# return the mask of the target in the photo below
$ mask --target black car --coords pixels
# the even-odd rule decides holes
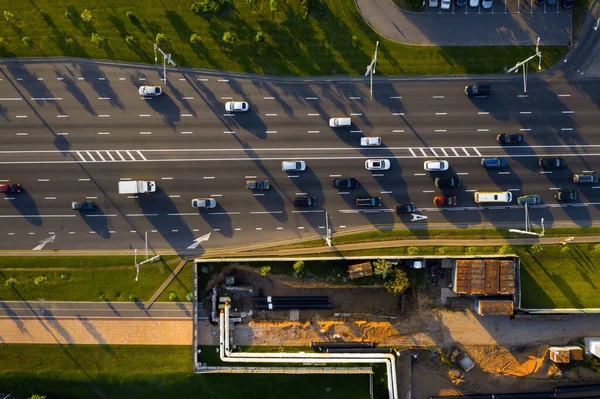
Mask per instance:
[[[357,197],[355,201],[357,207],[377,207],[381,206],[382,202],[380,197]]]
[[[293,200],[295,206],[315,206],[316,204],[316,198],[312,196],[295,196]]]
[[[460,187],[462,183],[461,179],[457,176],[452,176],[454,177],[439,177],[435,179],[435,186],[439,188],[445,188]]]
[[[574,174],[573,177],[573,182],[576,183],[591,183],[595,184],[599,182],[599,176],[597,173],[593,172],[584,172],[580,174]]]
[[[73,210],[86,211],[90,211],[95,209],[95,205],[93,201],[84,201],[78,202],[80,201],[73,201],[72,204],[72,208]]]
[[[345,178],[337,178],[333,179],[333,187],[339,189],[348,189],[355,188],[359,187],[359,183],[357,179],[355,178],[347,178],[343,177]]]
[[[471,96],[486,96],[490,94],[491,90],[489,85],[469,85],[471,86],[466,86],[464,90],[466,95]],[[457,4],[458,6],[458,2],[457,0]],[[466,4],[466,2],[462,5]]]
[[[567,191],[556,191],[554,197],[556,200],[561,201],[574,201],[578,200],[578,192],[574,190],[569,190]]]
[[[555,169],[562,168],[566,166],[566,161],[562,158],[541,158],[539,161],[539,167],[545,169]]]
[[[268,180],[250,180],[246,182],[246,185],[247,189],[260,191],[267,190],[271,187]]]
[[[506,167],[507,163],[505,158],[501,157],[492,157],[488,158],[482,158],[481,163],[482,166],[486,168],[501,168]]]
[[[502,133],[504,134],[499,134],[496,139],[497,142],[502,145],[518,145],[522,143],[523,141],[523,136],[522,134],[518,134]]]
[[[570,9],[572,7],[573,1],[571,0],[562,0],[562,7],[565,9]]]
[[[412,213],[416,211],[416,206],[411,201],[410,203],[400,204],[395,207],[395,213],[399,215],[404,214],[408,214]]]

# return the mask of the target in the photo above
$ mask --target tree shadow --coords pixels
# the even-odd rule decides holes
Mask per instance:
[[[86,80],[100,97],[110,98],[109,102],[111,105],[120,109],[124,109],[124,105],[120,99],[118,93],[113,90],[108,78],[106,76],[96,63],[78,63],[77,67],[82,76],[91,76],[94,78]]]
[[[111,238],[111,234],[109,231],[108,218],[104,212],[97,205],[93,212],[92,210],[82,215],[83,219],[94,232],[101,237],[107,239]]]
[[[37,204],[33,198],[24,187],[21,192],[14,195],[15,200],[10,201],[15,208],[23,217],[27,221],[34,226],[41,226],[43,222],[37,206]]]
[[[75,81],[68,76],[57,71],[56,74],[59,78],[62,78],[62,81],[65,86],[66,90],[74,97],[77,102],[82,105],[85,110],[93,116],[97,115],[86,96]]]

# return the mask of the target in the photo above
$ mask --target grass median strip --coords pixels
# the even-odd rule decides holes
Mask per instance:
[[[380,40],[377,72],[386,75],[429,75],[503,73],[504,69],[531,55],[535,51],[532,46],[439,47],[435,46],[408,46],[383,39],[367,25],[359,13],[353,0],[326,0],[309,3],[306,16],[300,0],[293,0],[273,2],[268,0],[236,1],[226,5],[220,13],[196,14],[190,9],[191,1],[177,1],[139,0],[134,3],[110,0],[99,3],[93,0],[73,0],[67,4],[50,0],[37,0],[34,8],[27,2],[4,2],[2,9],[12,14],[0,22],[0,57],[29,57],[70,56],[150,63],[154,62],[153,44],[158,40],[162,49],[170,53],[178,66],[185,66],[274,75],[334,75],[339,74],[362,75],[372,56],[376,42]],[[565,46],[544,46],[542,64],[545,69],[560,60],[569,49]],[[90,14],[84,16],[84,10],[89,10]]]

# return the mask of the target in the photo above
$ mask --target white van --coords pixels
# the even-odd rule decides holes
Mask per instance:
[[[342,117],[340,118],[330,118],[329,122],[329,126],[333,128],[342,127],[350,127],[352,123],[351,122],[351,118],[347,117]]]
[[[474,192],[474,201],[477,203],[510,203],[512,200],[512,193],[508,191],[504,192]]]

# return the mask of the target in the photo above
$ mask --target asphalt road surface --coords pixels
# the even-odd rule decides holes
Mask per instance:
[[[162,70],[140,66],[117,66],[76,61],[50,63],[5,61],[0,67],[0,182],[19,182],[25,190],[17,194],[4,194],[0,206],[0,249],[115,249],[142,248],[146,231],[153,249],[217,248],[299,237],[324,236],[327,224],[334,233],[363,225],[422,227],[428,223],[462,228],[483,225],[524,228],[525,211],[514,200],[509,204],[474,204],[474,191],[512,191],[514,197],[538,193],[544,203],[530,207],[529,216],[537,227],[543,217],[545,226],[566,224],[589,227],[600,215],[600,184],[574,185],[572,174],[599,169],[600,142],[597,135],[600,82],[585,78],[578,68],[590,67],[588,54],[597,50],[597,41],[572,54],[564,67],[541,77],[530,76],[525,94],[522,79],[448,79],[410,80],[387,78],[374,81],[374,97],[370,100],[368,82],[363,79],[284,80],[183,70],[169,71],[167,84],[161,83]],[[118,181],[128,179],[156,180],[157,193],[137,196],[118,195]],[[542,172],[536,164],[541,156],[560,156],[567,160],[567,168]],[[465,84],[490,83],[494,94],[483,98],[469,98],[463,92]],[[399,217],[392,211],[396,204],[412,201],[426,220],[412,221],[410,215]],[[494,138],[502,132],[523,133],[526,142],[521,146],[501,147]],[[361,184],[357,190],[339,190],[332,188],[332,179],[339,176],[356,177]],[[434,185],[435,176],[461,176],[463,187],[439,190]],[[423,161],[442,158],[450,162],[450,171],[441,173],[424,172]],[[488,171],[480,166],[482,157],[506,156],[508,168]],[[356,196],[381,196],[384,205],[375,209],[356,209]],[[578,189],[580,201],[560,204],[552,197],[556,190]],[[364,168],[365,159],[390,159],[390,171],[372,172]],[[253,193],[245,188],[246,179],[269,179],[272,190]],[[196,197],[212,197],[219,203],[215,209],[198,211],[189,204]],[[282,160],[306,160],[307,171],[286,173],[281,170]],[[453,209],[433,206],[434,195],[456,195],[459,203]],[[231,100],[249,101],[249,113],[226,113],[224,103]],[[292,198],[300,193],[318,198],[314,208],[294,208]],[[137,88],[144,85],[162,85],[165,93],[160,97],[139,97]],[[94,200],[98,208],[92,212],[71,211],[71,201]],[[328,124],[329,117],[351,116],[351,128],[331,129]],[[382,147],[361,148],[358,141],[364,136],[381,136]],[[203,235],[208,241],[195,243]]]

